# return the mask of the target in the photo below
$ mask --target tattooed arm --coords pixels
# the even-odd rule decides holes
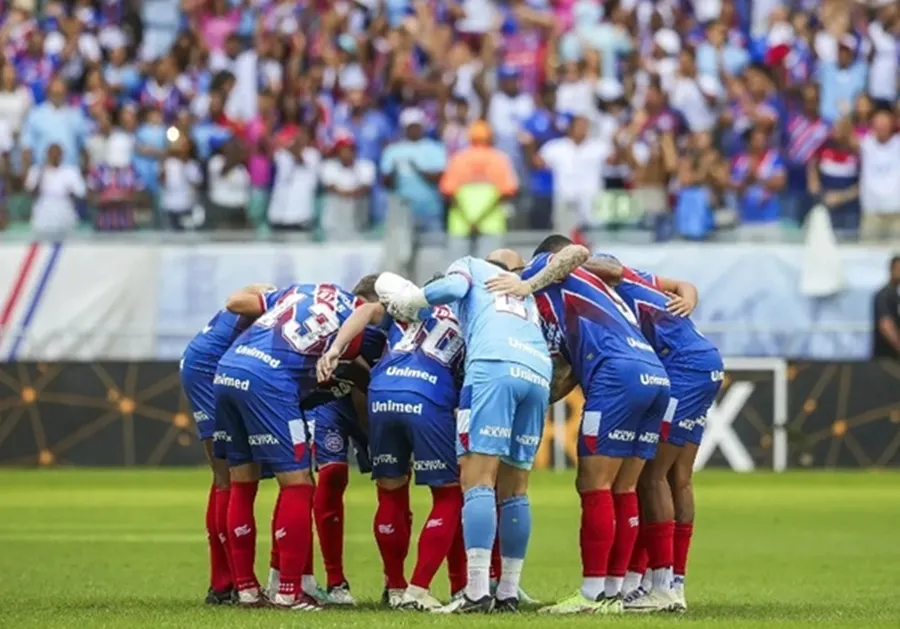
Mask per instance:
[[[575,387],[577,383],[570,364],[561,356],[558,355],[553,357],[553,373],[550,388],[550,403],[552,404],[563,398]]]
[[[616,285],[620,283],[624,274],[624,267],[619,261],[611,257],[599,256],[592,257],[582,265],[584,269],[610,285]]]
[[[589,259],[590,253],[586,247],[575,244],[570,244],[557,251],[542,270],[527,280],[522,280],[511,274],[501,274],[485,282],[488,289],[499,294],[508,294],[525,297],[567,277],[570,273]]]

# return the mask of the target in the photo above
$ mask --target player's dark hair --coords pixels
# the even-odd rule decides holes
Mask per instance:
[[[378,297],[375,288],[375,283],[378,278],[379,274],[369,274],[362,277],[357,283],[352,290],[353,294],[369,301],[377,301]]]
[[[900,254],[896,255],[894,255],[891,259],[889,269],[893,269],[896,265],[900,264]]]
[[[489,263],[494,265],[500,268],[505,271],[509,272],[510,270],[507,265],[500,261],[492,259],[485,260]]]
[[[565,247],[573,243],[573,241],[567,237],[561,234],[552,234],[544,239],[534,251],[533,256],[539,255],[543,253],[554,253]]]

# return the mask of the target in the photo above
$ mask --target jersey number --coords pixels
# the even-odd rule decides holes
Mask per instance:
[[[412,352],[419,348],[428,356],[444,365],[451,365],[458,357],[464,345],[457,323],[450,319],[438,319],[429,333],[425,328],[426,321],[418,322],[409,326],[401,339],[393,348],[396,352]]]
[[[289,316],[289,319],[281,326],[281,334],[295,350],[301,353],[306,353],[335,333],[340,327],[340,322],[334,310],[328,304],[319,302],[313,304],[308,307],[308,316],[301,321],[297,321],[295,309],[298,303],[307,297],[302,293],[290,293],[269,310],[256,320],[256,324],[266,328],[272,328],[280,321]]]
[[[499,312],[506,312],[540,325],[539,315],[536,308],[530,308],[525,298],[512,295],[497,295],[494,299],[495,309]]]

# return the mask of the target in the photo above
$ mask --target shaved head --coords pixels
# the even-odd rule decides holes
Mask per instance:
[[[489,262],[498,263],[507,270],[518,273],[521,272],[525,265],[525,262],[521,255],[515,251],[510,249],[498,249],[491,252],[486,259]]]

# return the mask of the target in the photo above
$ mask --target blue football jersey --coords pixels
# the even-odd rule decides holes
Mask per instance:
[[[277,291],[273,296],[275,303],[239,336],[220,361],[220,371],[231,366],[265,373],[270,381],[283,383],[294,381],[302,394],[312,391],[316,386],[315,366],[318,359],[329,347],[342,323],[348,318],[360,301],[350,293],[332,284],[299,284]],[[358,355],[364,335],[360,335],[344,355],[351,356]]]
[[[642,331],[664,364],[685,364],[690,367],[691,356],[717,351],[714,345],[701,334],[689,318],[673,315],[665,309],[670,298],[659,287],[656,277],[652,274],[625,267],[623,281],[615,289],[639,320]]]
[[[659,361],[650,345],[642,334],[635,316],[614,290],[599,278],[582,268],[578,268],[562,281],[550,285],[538,293],[537,298],[544,331],[552,350],[559,349],[572,365],[575,376],[584,383],[603,359],[620,358],[658,365]],[[552,254],[543,253],[531,260],[522,273],[523,279],[529,279],[541,271],[552,258]]]
[[[188,366],[199,371],[215,374],[219,361],[233,343],[253,322],[252,318],[232,313],[225,308],[214,315],[204,328],[193,337],[184,350],[181,363],[182,367]],[[269,308],[275,301],[278,295],[278,291],[270,291],[259,296],[264,310]]]
[[[446,306],[435,306],[423,320],[410,323],[401,323],[385,315],[384,327],[388,336],[388,350],[372,371],[370,390],[379,391],[411,391],[423,396],[439,406],[446,408],[456,408],[465,349],[462,333],[452,309]]]
[[[496,266],[484,260],[470,257],[464,257],[452,263],[446,274],[458,274],[466,278],[470,287],[465,296],[453,305],[465,340],[467,368],[474,361],[500,361],[517,363],[530,369],[537,374],[550,380],[552,373],[552,365],[547,345],[541,330],[540,318],[534,297],[525,298],[491,293],[485,286],[486,281],[504,272]]]

